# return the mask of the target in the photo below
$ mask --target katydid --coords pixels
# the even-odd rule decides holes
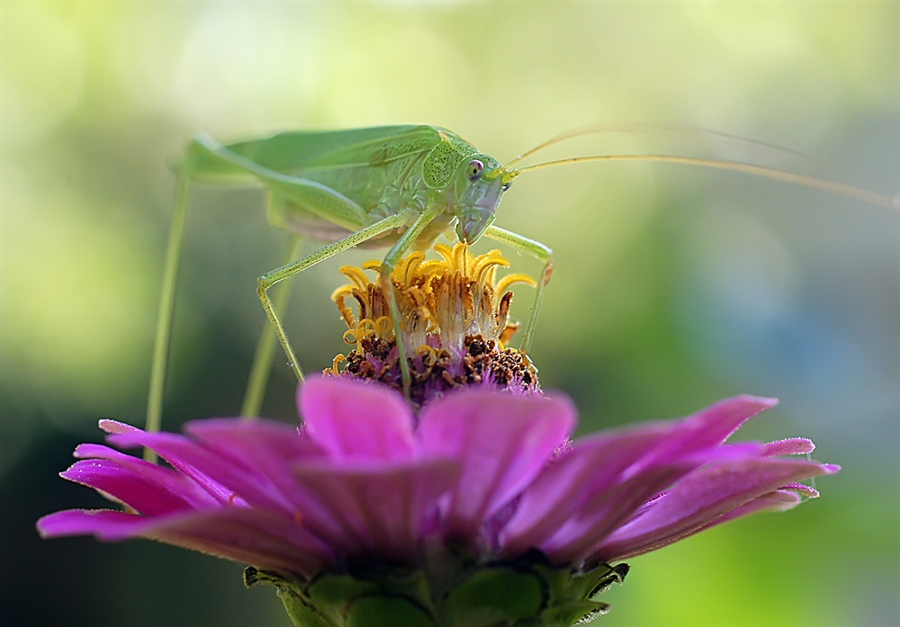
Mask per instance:
[[[600,155],[576,157],[519,168],[513,166],[544,147],[571,137],[605,129],[593,127],[559,135],[503,165],[454,133],[436,126],[408,125],[319,132],[286,132],[266,138],[223,145],[203,134],[192,139],[178,168],[179,180],[168,246],[153,361],[147,421],[148,431],[159,429],[176,279],[184,227],[193,181],[259,184],[268,190],[268,218],[271,225],[300,237],[325,241],[328,245],[298,260],[297,238],[293,238],[283,265],[258,278],[258,295],[271,324],[259,344],[242,415],[256,415],[261,401],[276,336],[296,377],[302,382],[303,374],[280,319],[282,303],[274,303],[267,292],[275,284],[330,257],[357,246],[388,247],[380,276],[395,328],[400,319],[389,276],[400,259],[413,248],[426,249],[440,233],[453,229],[459,241],[470,244],[485,236],[537,258],[543,266],[519,350],[529,352],[544,289],[552,270],[552,250],[544,244],[493,225],[496,209],[514,178],[526,171],[578,161],[625,160],[662,161],[739,171],[819,188],[875,204],[897,207],[896,199],[828,181],[742,163],[666,155]],[[400,359],[403,380],[408,389],[410,378],[407,361]],[[400,334],[396,334],[400,356],[405,354]]]

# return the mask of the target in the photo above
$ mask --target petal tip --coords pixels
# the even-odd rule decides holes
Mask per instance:
[[[112,419],[101,419],[98,424],[100,429],[110,434],[115,434],[140,431],[138,428]]]

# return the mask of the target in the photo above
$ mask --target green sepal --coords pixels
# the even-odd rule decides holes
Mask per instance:
[[[262,584],[276,587],[278,596],[281,600],[290,619],[295,627],[335,627],[335,624],[329,621],[311,604],[302,597],[298,592],[300,588],[300,583],[278,573],[258,569],[251,566],[244,569],[243,580],[246,587],[250,587],[257,584]]]
[[[413,603],[409,598],[401,596],[385,595],[358,598],[353,604],[347,617],[346,623],[347,627],[435,627],[435,623],[426,609]]]
[[[569,626],[579,622],[588,622],[595,617],[607,613],[610,607],[607,603],[595,601],[574,601],[547,608],[541,614],[541,625],[550,626]]]
[[[451,592],[443,606],[441,614],[445,625],[465,625],[473,627],[488,627],[511,624],[537,615],[545,604],[547,599],[546,585],[536,573],[529,571],[522,571],[506,566],[480,568]]]
[[[322,573],[311,580],[302,580],[280,573],[247,568],[244,577],[247,586],[259,583],[275,586],[292,621],[301,627],[569,627],[577,622],[587,622],[609,610],[609,605],[593,598],[615,583],[622,583],[629,566],[600,564],[588,570],[551,564],[543,554],[535,551],[511,560],[483,564],[473,557],[441,549],[430,553],[420,568],[390,566],[372,562],[347,563],[341,572]]]

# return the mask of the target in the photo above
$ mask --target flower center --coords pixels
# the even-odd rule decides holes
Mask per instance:
[[[525,274],[511,273],[497,280],[497,268],[508,268],[510,263],[496,250],[474,257],[464,243],[452,247],[442,244],[433,246],[442,259],[426,260],[425,252],[415,252],[402,259],[390,276],[400,312],[400,328],[413,380],[411,401],[420,405],[452,388],[465,385],[479,385],[531,394],[540,394],[536,371],[524,354],[507,346],[520,325],[509,320],[509,309],[514,294],[507,289],[515,283],[535,284],[535,280]],[[344,335],[345,342],[353,347],[348,354],[337,356],[327,374],[377,380],[402,390],[402,385],[394,327],[385,297],[377,278],[381,269],[380,261],[368,261],[360,267],[344,266],[339,270],[352,282],[337,289],[332,296],[348,329]],[[348,303],[356,301],[357,313]]]

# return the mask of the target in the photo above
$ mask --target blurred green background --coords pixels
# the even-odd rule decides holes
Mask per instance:
[[[0,619],[4,625],[288,625],[271,589],[242,590],[241,566],[147,542],[106,545],[84,538],[40,542],[33,526],[39,516],[62,508],[102,505],[104,499],[56,477],[79,441],[99,441],[98,417],[142,424],[163,255],[174,182],[166,163],[197,130],[227,141],[292,128],[333,128],[420,122],[451,128],[503,162],[557,133],[593,123],[617,125],[620,130],[559,146],[544,156],[658,151],[752,161],[896,194],[900,177],[900,7],[899,3],[238,3],[56,3],[2,2],[2,402]],[[805,434],[818,442],[817,459],[843,464],[843,472],[818,484],[825,497],[788,514],[754,516],[633,561],[628,581],[608,594],[614,610],[599,625],[897,625],[900,621],[900,230],[897,212],[770,180],[679,166],[611,162],[551,169],[519,178],[504,201],[497,223],[554,247],[557,262],[532,351],[545,387],[563,390],[579,403],[583,432],[617,424],[684,414],[739,391],[781,397],[782,406],[749,424],[744,437],[764,440]],[[267,227],[258,190],[201,190],[189,220],[164,421],[171,430],[187,419],[237,414],[256,336],[265,320],[254,291],[256,277],[279,263],[286,236]],[[342,282],[336,267],[374,255],[353,253],[304,274],[296,284],[288,327],[306,369],[323,369],[342,348],[341,325],[327,295]],[[813,159],[694,133],[641,133],[632,123],[659,123],[719,131],[795,148]],[[290,372],[275,375],[263,414],[295,422]],[[516,270],[537,272],[537,263],[511,253]],[[528,298],[522,292],[513,313],[523,317]]]

